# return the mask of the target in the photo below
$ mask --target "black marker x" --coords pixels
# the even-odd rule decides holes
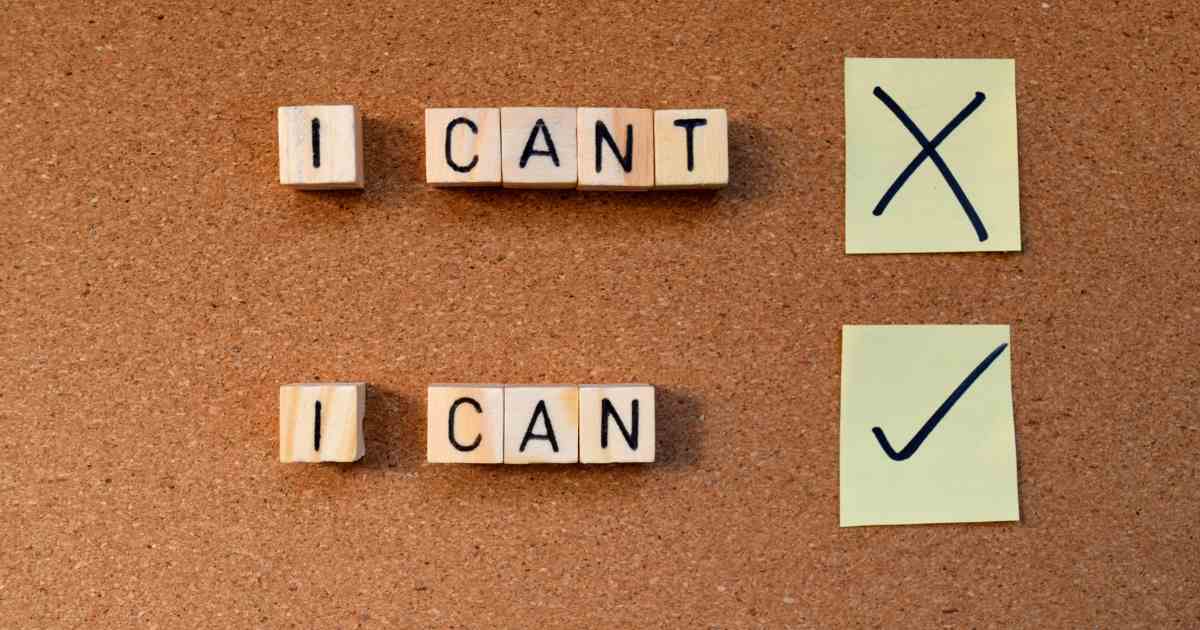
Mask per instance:
[[[880,87],[876,87],[873,92],[893,113],[923,148],[899,175],[880,200],[873,211],[876,216],[882,215],[888,204],[926,158],[931,159],[938,169],[965,212],[973,227],[980,242],[986,241],[988,237],[987,231],[976,211],[946,163],[937,151],[937,147],[985,101],[985,95],[981,92],[976,92],[974,98],[930,141],[896,102]]]

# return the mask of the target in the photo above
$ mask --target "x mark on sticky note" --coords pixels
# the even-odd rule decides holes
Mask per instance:
[[[845,64],[846,148],[845,210],[847,254],[869,254],[998,251],[1020,251],[1020,195],[1017,141],[1015,63],[1010,59],[847,59]]]
[[[930,141],[906,113],[882,88],[877,86],[873,93],[900,121],[921,146],[921,150],[898,176],[880,199],[873,211],[874,216],[882,215],[889,203],[927,157],[933,161],[971,222],[979,241],[986,241],[988,237],[987,231],[974,207],[937,149],[942,142],[977,109],[982,105],[986,97],[982,92],[976,92],[973,99]]]
[[[957,402],[1007,347],[1008,343],[1003,343],[985,357],[950,394],[912,438],[899,452],[895,451],[881,428],[877,426],[872,428],[872,432],[889,458],[896,461],[903,461],[912,456]]]

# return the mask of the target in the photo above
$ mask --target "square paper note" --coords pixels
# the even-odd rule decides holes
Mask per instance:
[[[1010,366],[1009,326],[986,326],[844,326],[843,337],[840,445],[840,521],[842,526],[1019,520]]]
[[[849,59],[845,60],[846,138],[846,253],[1001,251],[1021,250],[1014,60],[968,59]]]

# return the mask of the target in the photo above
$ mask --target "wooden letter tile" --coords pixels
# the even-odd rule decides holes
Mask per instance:
[[[496,108],[430,108],[425,111],[425,138],[426,176],[428,184],[441,187],[484,186],[498,186],[502,183],[501,156],[500,111]]]
[[[504,387],[498,385],[436,384],[428,386],[427,457],[429,463],[502,463],[504,452]]]
[[[361,115],[354,105],[281,106],[277,111],[279,144],[280,184],[301,189],[361,189],[365,186]]]
[[[725,109],[692,109],[688,110],[655,110],[654,134],[655,138],[655,180],[657,188],[719,188],[728,185],[728,148],[727,115]]]
[[[579,390],[578,386],[556,385],[540,386],[506,386],[504,390],[504,464],[574,463],[579,461]]]
[[[502,159],[503,186],[507,188],[575,188],[577,181],[576,108],[505,107],[501,109]]]
[[[366,455],[362,423],[365,411],[366,383],[312,383],[283,385],[280,389],[280,462],[353,462]]]
[[[577,121],[578,147],[578,189],[583,190],[645,190],[654,186],[654,116],[652,110],[621,108],[579,108]]]
[[[651,385],[581,385],[579,396],[579,417],[580,461],[585,464],[627,462],[653,462],[655,458],[655,388]]]

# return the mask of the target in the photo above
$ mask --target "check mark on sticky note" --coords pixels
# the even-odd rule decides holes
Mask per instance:
[[[887,456],[895,461],[902,461],[911,457],[919,448],[927,437],[974,383],[1003,352],[1007,347],[1008,343],[1002,343],[982,360],[950,394],[905,446],[899,451],[894,450],[881,428],[877,426],[872,428],[872,432]]]

